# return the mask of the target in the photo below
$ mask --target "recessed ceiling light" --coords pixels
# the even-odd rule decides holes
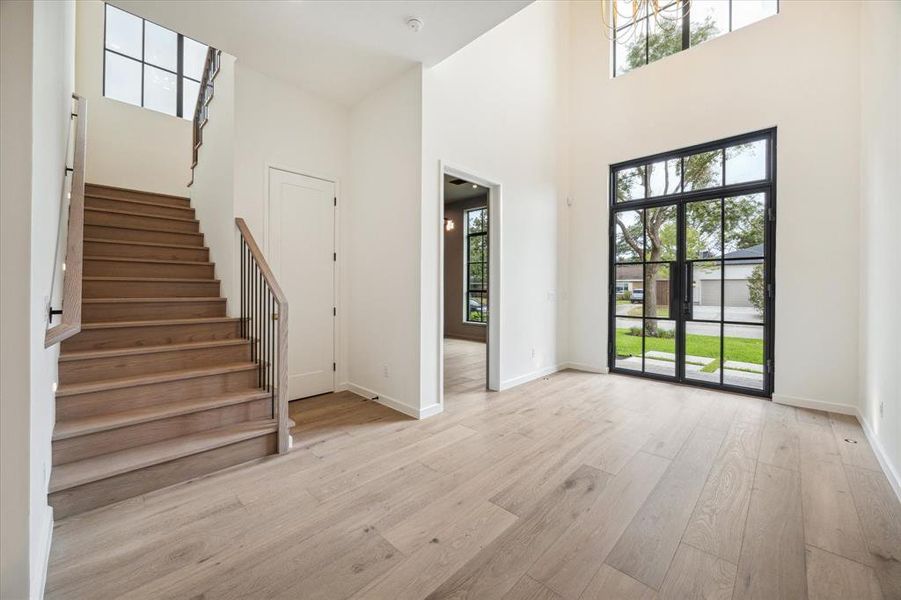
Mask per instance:
[[[424,24],[422,20],[418,17],[411,17],[407,19],[406,23],[408,27],[412,32],[417,33],[423,28]]]
[[[472,188],[475,189],[479,188],[478,187],[478,185],[476,184],[472,184]]]

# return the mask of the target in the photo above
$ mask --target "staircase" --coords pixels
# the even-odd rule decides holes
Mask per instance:
[[[49,500],[58,519],[277,452],[278,428],[272,394],[261,388],[259,364],[252,358],[252,340],[242,337],[241,319],[226,317],[226,303],[188,198],[89,184],[85,186],[81,332],[61,343]]]

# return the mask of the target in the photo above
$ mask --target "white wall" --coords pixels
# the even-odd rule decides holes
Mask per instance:
[[[77,4],[76,92],[88,99],[91,112],[88,128],[87,182],[187,196],[187,184],[190,179],[192,133],[190,120],[184,119],[103,97],[104,2],[97,0],[80,0]]]
[[[500,383],[502,388],[533,378],[556,367],[563,359],[565,338],[558,338],[558,322],[565,310],[557,302],[565,293],[565,277],[557,254],[565,251],[560,234],[560,215],[565,204],[567,160],[566,136],[567,46],[569,3],[537,1],[423,74],[422,241],[422,407],[438,402],[439,301],[441,212],[439,160],[502,184],[500,253],[502,263],[500,309],[491,318],[500,320]]]
[[[55,403],[51,385],[56,379],[57,347],[45,350],[46,312],[53,272],[60,200],[62,192],[74,77],[74,37],[75,5],[72,1],[51,3],[2,3],[2,146],[2,281],[2,387],[2,486],[2,583],[0,594],[4,599],[42,596],[52,525],[52,511],[47,503]]]
[[[897,346],[901,335],[901,319],[896,300],[901,297],[901,260],[897,249],[898,225],[901,221],[901,42],[901,4],[889,2],[880,3],[872,2],[862,6],[860,47],[861,65],[861,194],[860,319],[861,337],[859,366],[861,378],[860,409],[864,421],[879,446],[888,471],[892,471],[897,494],[901,496],[901,387],[898,370],[901,357]]]
[[[352,109],[350,132],[350,193],[346,202],[344,243],[341,252],[346,255],[347,284],[348,381],[352,389],[370,397],[379,394],[380,400],[410,414],[419,414],[420,315],[419,310],[420,262],[419,245],[421,186],[422,95],[422,74],[418,66],[372,94]]]
[[[775,399],[794,402],[813,401],[854,408],[858,392],[858,214],[859,124],[857,2],[780,2],[780,14],[610,80],[609,42],[599,30],[597,2],[572,4],[572,146],[571,273],[570,352],[572,361],[600,366],[606,365],[608,256],[608,166],[612,163],[772,126],[778,126],[778,197],[776,270]]]

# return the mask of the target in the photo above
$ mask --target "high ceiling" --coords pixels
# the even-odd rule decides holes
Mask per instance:
[[[487,196],[489,189],[456,177],[444,174],[444,203],[446,204]]]
[[[533,0],[432,0],[224,1],[202,0],[161,1],[155,0],[111,0],[112,4],[224,51],[256,70],[286,80],[348,106],[352,105],[396,76],[420,62],[427,66],[436,64],[523,8]],[[416,16],[425,24],[416,34],[407,27],[407,19]]]

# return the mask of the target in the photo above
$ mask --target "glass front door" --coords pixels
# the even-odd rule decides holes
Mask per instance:
[[[775,130],[769,130],[621,164],[611,167],[610,364],[613,371],[768,395],[772,392],[773,359],[772,348],[774,283],[775,183]]]

